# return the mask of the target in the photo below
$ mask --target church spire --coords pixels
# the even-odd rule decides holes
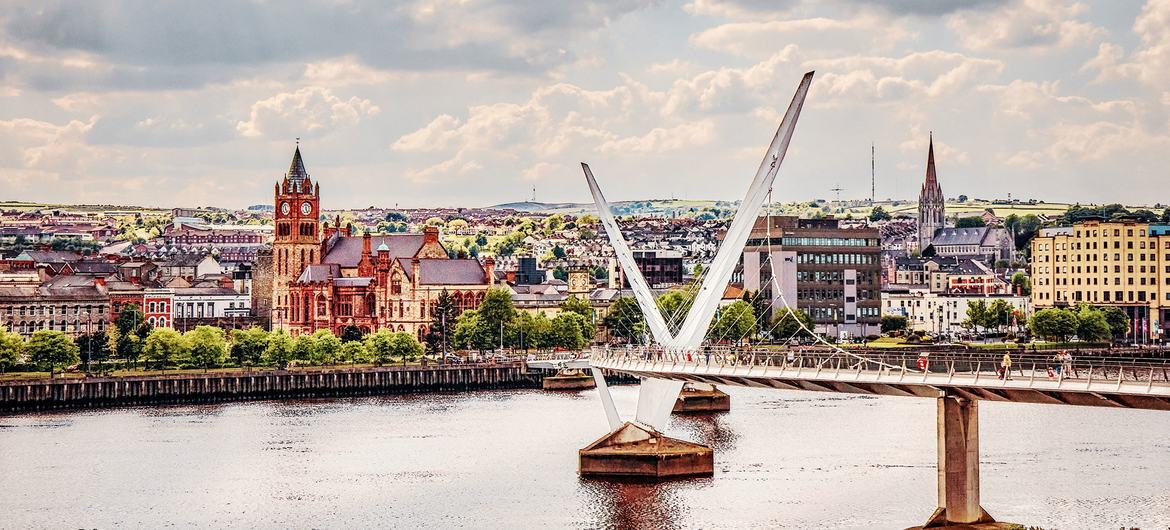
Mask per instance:
[[[925,185],[928,189],[932,188],[939,187],[937,180],[935,165],[935,159],[933,147],[933,135],[931,130],[929,139],[928,158],[926,172],[926,180]]]
[[[305,180],[309,179],[309,175],[303,163],[302,156],[299,147],[299,141],[298,141],[287,176],[288,180]]]

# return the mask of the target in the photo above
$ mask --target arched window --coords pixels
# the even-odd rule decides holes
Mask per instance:
[[[308,321],[312,320],[312,309],[311,294],[305,293],[303,299],[304,303],[303,304],[302,310],[304,318],[303,319],[304,321]]]
[[[156,303],[151,301],[148,305],[148,312],[152,313],[156,312]]]
[[[161,327],[167,327],[167,319],[164,317],[160,317],[158,320],[158,326]]]
[[[391,281],[391,294],[395,295],[399,295],[402,291],[401,280],[399,275],[395,274]]]
[[[148,318],[148,322],[151,326],[155,326],[156,324],[156,320],[154,316]]]
[[[316,312],[318,317],[325,317],[327,310],[327,304],[326,300],[324,296],[318,293],[316,301]]]
[[[368,315],[372,316],[376,316],[376,300],[374,294],[371,293],[366,296],[366,311]]]

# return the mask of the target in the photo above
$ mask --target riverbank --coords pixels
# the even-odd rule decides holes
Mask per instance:
[[[35,410],[153,404],[192,403],[262,399],[295,398],[512,388],[540,388],[542,374],[529,372],[521,362],[436,366],[344,367],[309,370],[272,370],[168,374],[157,375],[55,379],[12,380],[0,382],[0,412],[18,412]]]

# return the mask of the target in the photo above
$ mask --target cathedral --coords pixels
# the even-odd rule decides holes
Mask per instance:
[[[945,227],[945,200],[940,186],[937,179],[933,146],[933,138],[931,133],[929,144],[926,177],[921,189],[918,201],[918,248],[920,252],[924,251],[931,245],[936,232]]]
[[[298,145],[287,173],[275,187],[275,236],[272,255],[272,321],[275,327],[297,335],[328,329],[339,335],[347,326],[353,326],[365,333],[386,329],[411,333],[422,340],[432,322],[432,309],[442,291],[448,291],[460,312],[477,307],[494,281],[494,260],[487,256],[482,265],[477,259],[451,259],[440,241],[437,227],[426,227],[423,234],[354,235],[353,225],[340,226],[340,216],[331,224],[321,221],[320,189],[307,172]]]

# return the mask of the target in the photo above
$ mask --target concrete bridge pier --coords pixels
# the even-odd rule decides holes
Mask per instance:
[[[986,523],[995,523],[994,519],[983,509],[980,502],[978,408],[978,401],[952,397],[939,397],[937,401],[937,441],[938,507],[923,528],[942,528],[952,525]]]
[[[700,413],[725,412],[730,410],[730,396],[720,390],[713,384],[693,382],[687,382],[683,387],[672,409],[673,413]]]

